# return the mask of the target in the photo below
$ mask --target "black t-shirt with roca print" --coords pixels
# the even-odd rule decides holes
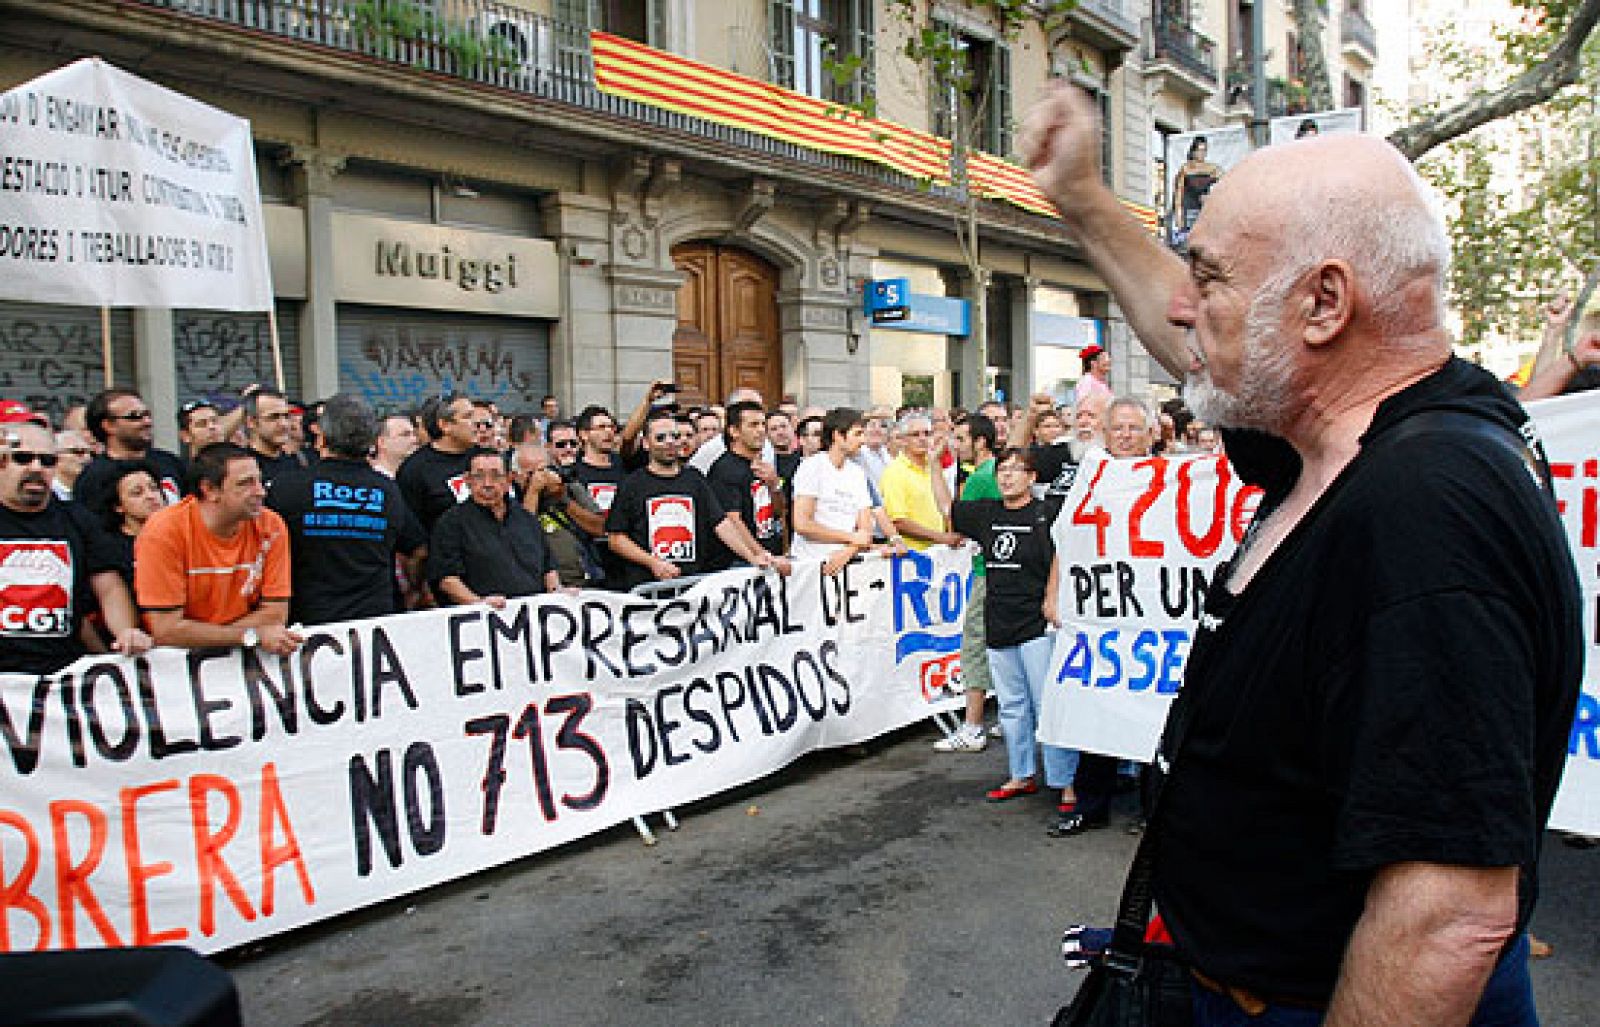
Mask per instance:
[[[771,489],[753,473],[751,460],[729,449],[714,461],[707,478],[724,510],[737,513],[758,544],[776,557],[784,552],[784,524]],[[739,558],[717,540],[715,565],[720,568],[733,565]]]
[[[677,565],[685,576],[708,571],[711,552],[710,539],[727,514],[703,475],[687,466],[671,477],[662,477],[646,469],[632,473],[620,486],[607,517],[606,531],[624,534],[652,555]],[[625,589],[653,579],[647,568],[625,560]]]
[[[952,525],[955,531],[980,543],[983,549],[986,582],[985,627],[987,643],[992,649],[1016,646],[1045,634],[1047,625],[1042,606],[1054,551],[1050,528],[1060,504],[1047,500],[1032,500],[1018,509],[1008,509],[1001,499],[958,500],[952,504]]]
[[[86,652],[78,634],[83,619],[98,605],[89,580],[95,573],[117,570],[118,554],[110,540],[81,505],[53,500],[39,513],[22,513],[0,506],[0,672],[46,674],[66,666]]]
[[[395,552],[411,554],[426,544],[426,538],[395,483],[363,462],[331,458],[279,478],[268,494],[268,505],[282,516],[291,534],[293,590],[290,619],[297,623],[318,624],[380,616],[396,612],[393,578]]]

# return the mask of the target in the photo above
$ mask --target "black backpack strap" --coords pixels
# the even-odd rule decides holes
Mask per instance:
[[[1382,432],[1373,439],[1374,444],[1396,442],[1430,432],[1448,432],[1465,436],[1471,440],[1499,446],[1510,452],[1526,465],[1531,475],[1547,494],[1554,495],[1553,479],[1541,439],[1531,418],[1525,419],[1517,431],[1477,414],[1456,410],[1429,410],[1407,417],[1397,425]]]

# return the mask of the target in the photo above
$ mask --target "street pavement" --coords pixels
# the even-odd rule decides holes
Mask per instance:
[[[1124,796],[1112,828],[1064,841],[1046,837],[1055,799],[1042,793],[996,805],[981,796],[1006,776],[1002,744],[975,755],[935,755],[932,728],[918,726],[853,749],[815,754],[755,784],[679,811],[683,826],[647,849],[627,824],[576,844],[246,948],[223,959],[240,987],[247,1023],[355,1025],[717,1025],[1045,1024],[1081,980],[1059,958],[1060,930],[1073,922],[1108,924],[1136,839],[1125,832],[1133,797]],[[1555,946],[1554,957],[1533,964],[1544,1023],[1580,1025],[1599,1020],[1600,850],[1576,851],[1552,839],[1546,849],[1544,894],[1534,932]]]

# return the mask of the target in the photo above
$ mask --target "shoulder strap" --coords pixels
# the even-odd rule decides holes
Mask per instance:
[[[1517,432],[1480,415],[1457,410],[1430,410],[1413,415],[1377,436],[1374,443],[1390,443],[1414,437],[1429,432],[1446,431],[1466,436],[1471,440],[1499,446],[1517,456],[1528,468],[1530,473],[1547,494],[1553,494],[1553,480],[1540,437],[1531,419],[1525,419]]]

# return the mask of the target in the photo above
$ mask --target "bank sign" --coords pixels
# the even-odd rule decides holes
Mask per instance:
[[[911,293],[909,278],[871,280],[865,284],[863,299],[864,313],[869,317],[874,328],[880,329],[962,336],[970,334],[970,303],[962,299]]]
[[[553,241],[470,231],[347,214],[334,214],[335,283],[339,301],[544,318],[559,318],[559,263]]]

